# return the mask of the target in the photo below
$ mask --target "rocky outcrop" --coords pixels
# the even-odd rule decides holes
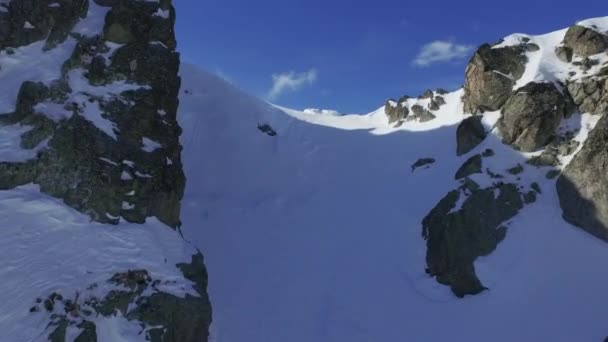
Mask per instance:
[[[445,98],[439,95],[437,95],[432,98],[431,99],[428,106],[429,110],[434,111],[439,110],[441,107],[442,106],[446,104]]]
[[[178,75],[181,57],[177,54],[174,30],[175,12],[170,0],[153,1],[121,0],[12,0],[0,13],[0,49],[8,53],[32,42],[42,42],[45,49],[75,47],[70,57],[56,65],[58,78],[47,82],[24,81],[16,98],[14,111],[0,115],[0,124],[9,130],[12,125],[29,128],[21,137],[21,149],[37,151],[32,159],[18,162],[0,160],[0,189],[9,189],[28,183],[38,184],[42,192],[58,198],[98,222],[116,224],[121,220],[143,224],[147,218],[154,217],[172,228],[180,227],[180,203],[184,193],[185,177],[182,169],[180,137],[181,129],[177,122],[178,97],[181,81]],[[94,320],[97,315],[108,317],[120,312],[124,318],[140,325],[147,340],[161,342],[206,341],[211,317],[211,310],[206,290],[207,276],[201,254],[196,254],[190,263],[176,265],[182,272],[184,278],[156,279],[145,270],[131,270],[116,274],[108,283],[116,288],[100,299],[89,289],[83,289],[74,297],[54,293],[31,308],[32,314],[47,311],[51,320],[47,337],[52,341],[64,342],[67,330],[79,330],[75,342],[95,341],[97,336]],[[89,6],[108,6],[106,16],[91,21],[101,23],[97,33],[91,28],[79,33],[71,31],[86,14],[106,13],[98,9],[88,12]],[[182,281],[185,290],[192,282],[195,291],[185,295],[173,294],[164,290]]]
[[[457,171],[455,175],[455,179],[461,179],[477,173],[482,173],[482,155],[478,154],[465,161],[465,162]]]
[[[567,85],[567,90],[571,95],[574,102],[581,113],[602,114],[608,112],[608,77],[590,77],[576,82],[569,82]]]
[[[105,31],[113,31],[107,25],[121,25],[134,39],[112,51],[107,43],[112,34],[86,37],[75,35],[78,42],[71,57],[61,67],[62,77],[48,84],[26,82],[21,86],[15,111],[0,116],[0,121],[5,124],[18,124],[32,126],[31,130],[22,136],[22,148],[31,149],[46,141],[48,146],[40,152],[36,159],[25,163],[5,163],[5,169],[10,173],[0,176],[5,189],[28,183],[39,183],[41,191],[64,200],[68,205],[103,223],[118,223],[121,217],[130,222],[143,223],[147,217],[155,217],[175,229],[180,225],[180,202],[183,195],[185,180],[181,163],[180,129],[176,119],[180,81],[178,76],[179,54],[175,51],[174,24],[174,10],[169,1],[156,2],[126,1],[115,2],[106,17]],[[79,9],[88,7],[81,4],[75,14],[67,10],[81,1],[60,1],[61,15],[50,22],[71,22],[82,14]],[[65,108],[65,118],[54,119],[37,104],[46,103]],[[19,12],[13,8],[27,8],[32,1],[16,0],[10,3],[9,16]],[[98,88],[97,95],[74,86],[76,80]],[[103,130],[88,116],[98,112],[107,126]],[[115,84],[127,84],[124,91],[114,93],[112,89]],[[47,0],[34,3],[43,3],[48,7]],[[22,20],[20,14],[13,20]],[[159,12],[168,14],[159,17]]]
[[[572,62],[573,53],[572,48],[565,46],[559,46],[555,48],[555,53],[558,58],[562,61],[568,63]]]
[[[524,53],[525,49],[521,46],[514,46],[497,48],[493,48],[488,44],[484,44],[475,52],[468,65],[466,70],[464,92],[463,99],[465,112],[475,114],[487,111],[494,111],[499,110],[509,97],[516,82],[523,74],[525,70],[526,57]]]
[[[564,219],[573,224],[604,240],[608,241],[608,181],[606,181],[606,167],[608,163],[608,116],[604,115],[590,134],[580,151],[563,171],[557,182],[557,189]]]
[[[573,134],[567,134],[569,135],[559,137],[553,140],[544,150],[540,155],[531,158],[525,163],[535,166],[557,166],[561,165],[559,157],[564,157],[573,154],[578,148],[580,144],[579,142],[573,139]]]
[[[45,40],[45,49],[49,49],[66,40],[71,30],[80,19],[86,17],[89,4],[89,0],[13,0],[3,4],[5,11],[0,11],[0,49],[20,47],[38,41]]]
[[[503,224],[517,214],[523,207],[522,197],[519,192],[517,186],[510,184],[499,184],[491,188],[471,190],[467,187],[471,193],[462,203],[460,208],[456,207],[461,197],[465,195],[461,189],[450,191],[422,221],[423,229],[423,237],[427,240],[426,269],[427,273],[436,278],[439,283],[450,286],[454,294],[459,297],[480,293],[486,288],[476,276],[474,262],[478,257],[487,255],[493,251],[506,235],[507,229]]]
[[[389,125],[390,124],[404,120],[409,114],[409,110],[405,104],[401,102],[398,102],[394,100],[388,100],[385,105],[385,113],[388,118]]]
[[[582,57],[586,57],[600,53],[608,49],[608,36],[591,28],[576,25],[569,28],[564,38],[563,44],[567,47],[571,48],[574,53],[575,54]]]
[[[487,133],[482,123],[482,116],[472,116],[465,119],[458,125],[456,133],[457,151],[457,155],[460,156],[469,152],[481,143],[487,137]]]
[[[418,168],[424,167],[426,168],[431,167],[429,166],[433,164],[437,161],[433,158],[421,158],[416,161],[416,162],[412,164],[411,168],[412,172]]]
[[[138,323],[141,327],[141,332],[148,342],[202,342],[208,340],[208,331],[211,321],[210,306],[206,291],[207,285],[207,276],[201,255],[197,254],[192,257],[191,263],[184,263],[176,265],[181,271],[185,279],[192,282],[195,294],[186,293],[183,297],[161,290],[176,280],[155,279],[145,270],[130,270],[114,274],[105,285],[115,288],[102,298],[96,297],[95,290],[100,284],[92,284],[85,289],[81,289],[74,297],[68,297],[56,292],[51,293],[46,299],[38,299],[30,311],[33,314],[47,313],[50,318],[48,339],[52,342],[65,342],[68,327],[78,332],[74,341],[85,342],[97,342],[97,328],[94,322],[96,316],[109,317],[119,314],[126,320]]]
[[[504,142],[522,151],[529,152],[534,151],[548,144],[555,135],[555,132],[563,117],[568,116],[572,110],[572,106],[568,104],[567,99],[552,83],[537,83],[531,82],[514,92],[505,104],[502,110],[502,116],[497,125]]]
[[[429,111],[430,110],[424,109],[420,104],[416,104],[411,107],[411,110],[412,114],[407,117],[407,120],[415,120],[421,122],[427,122],[432,120],[436,118],[436,116]]]

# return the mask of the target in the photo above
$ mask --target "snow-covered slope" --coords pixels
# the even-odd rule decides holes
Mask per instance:
[[[495,132],[466,156],[456,157],[456,126],[464,117],[460,90],[445,95],[446,104],[434,113],[438,118],[427,122],[409,121],[396,128],[388,125],[383,109],[364,115],[330,115],[312,111],[301,112],[273,106],[246,95],[231,85],[191,65],[182,65],[181,74],[183,79],[179,119],[184,132],[181,138],[188,184],[182,210],[185,237],[205,252],[210,278],[209,288],[214,314],[211,336],[217,342],[260,341],[432,341],[447,340],[488,341],[600,341],[608,335],[608,297],[602,295],[608,275],[603,271],[608,259],[608,245],[563,221],[553,181],[546,178],[547,169],[526,167],[523,173],[514,175],[504,171],[541,152],[524,155],[503,144]],[[447,192],[460,186],[453,175],[467,158],[490,147],[496,156],[484,160],[484,168],[504,175],[504,181],[528,187],[536,181],[542,190],[537,201],[525,207],[508,225],[506,238],[491,255],[476,260],[476,273],[488,290],[477,296],[460,299],[425,273],[425,244],[420,221]],[[569,70],[544,54],[563,38],[564,30],[546,36],[530,37],[541,47],[539,59],[530,56],[523,82],[561,79]],[[576,131],[575,140],[583,142],[598,117],[576,113],[561,126]],[[412,170],[411,165],[421,157],[437,160],[429,168]],[[483,125],[492,130],[501,112],[484,114]],[[471,177],[482,186],[493,182],[485,173]],[[278,134],[272,137],[256,128],[267,124]],[[408,106],[423,102],[429,100],[409,99]]]
[[[3,262],[0,268],[0,300],[2,304],[0,312],[0,341],[47,341],[54,327],[49,326],[49,318],[44,309],[38,312],[29,311],[38,305],[36,298],[46,299],[53,292],[75,301],[91,297],[102,298],[112,291],[121,288],[107,281],[117,272],[146,269],[154,279],[163,279],[163,290],[181,297],[188,293],[193,293],[191,282],[185,281],[179,269],[174,266],[178,263],[189,262],[196,250],[185,243],[177,233],[156,220],[150,220],[146,225],[122,224],[116,227],[90,222],[89,218],[66,206],[60,201],[41,194],[37,187],[29,185],[13,190],[0,192],[0,247]],[[119,318],[106,318],[100,315],[94,315],[88,318],[97,325],[98,342],[125,341],[146,341],[138,322],[131,323]],[[73,327],[73,338],[80,334],[80,329]]]

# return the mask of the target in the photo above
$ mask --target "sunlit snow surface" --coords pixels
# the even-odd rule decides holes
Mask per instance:
[[[204,251],[209,272],[209,290],[214,312],[212,341],[225,342],[254,341],[326,342],[341,341],[602,341],[608,334],[608,296],[604,295],[608,276],[608,245],[562,221],[554,182],[544,178],[548,169],[527,167],[519,183],[527,186],[537,181],[543,189],[538,201],[522,210],[509,225],[507,236],[494,253],[476,261],[477,274],[489,290],[479,295],[457,300],[446,287],[425,275],[425,243],[421,235],[421,220],[447,192],[458,186],[453,174],[468,157],[491,147],[497,156],[484,159],[484,166],[506,175],[505,181],[517,181],[504,170],[525,162],[525,156],[502,144],[495,130],[480,147],[461,157],[456,156],[456,126],[463,117],[460,90],[445,96],[447,103],[437,114],[438,119],[425,123],[409,122],[398,128],[388,126],[382,109],[367,115],[329,115],[278,108],[250,97],[220,79],[188,65],[182,65],[183,82],[179,118],[183,129],[184,161],[188,183],[182,211],[185,237]],[[565,73],[557,66],[531,60],[522,83],[544,79],[559,79]],[[562,124],[579,130],[575,139],[583,142],[598,117],[577,114]],[[428,169],[412,171],[410,166],[420,157],[432,157],[438,161]],[[257,124],[269,124],[279,133],[273,138],[257,130]],[[491,130],[501,113],[486,113],[483,123]],[[488,176],[475,177],[483,185],[489,185]]]

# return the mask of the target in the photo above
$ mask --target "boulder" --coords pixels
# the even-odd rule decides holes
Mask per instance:
[[[411,107],[411,110],[413,114],[408,117],[408,120],[416,120],[420,122],[427,122],[432,120],[436,118],[436,116],[426,109],[425,109],[420,105],[416,104]]]
[[[455,180],[461,179],[476,173],[482,173],[482,157],[479,153],[466,161],[458,170],[455,175]]]
[[[430,165],[435,163],[437,161],[433,158],[420,158],[411,166],[412,172],[416,169],[422,167],[426,167],[427,169]]]
[[[608,49],[608,36],[591,28],[576,25],[569,28],[564,38],[563,45],[570,47],[575,54],[582,57],[586,57],[600,53]]]
[[[608,77],[605,76],[601,77],[587,78],[580,81],[567,83],[566,87],[574,103],[582,113],[601,114],[608,112]]]
[[[525,44],[524,46],[526,50],[526,51],[531,52],[535,52],[540,50],[540,46],[538,44],[532,43],[527,43],[529,44]]]
[[[604,115],[598,122],[596,126],[590,133],[588,138],[579,152],[563,171],[557,182],[557,190],[564,219],[573,224],[604,240],[608,241],[608,180],[606,176],[608,160],[608,116]]]
[[[519,46],[514,46],[499,48],[493,48],[488,44],[484,44],[475,52],[468,65],[466,71],[463,100],[465,112],[475,114],[487,111],[494,111],[499,110],[509,97],[516,82],[524,73],[526,60],[523,47]]]
[[[440,109],[440,107],[446,104],[445,99],[441,96],[435,96],[434,98],[430,100],[428,108],[432,111],[435,111]]]
[[[151,41],[160,42],[165,46],[172,50],[176,49],[176,42],[173,28],[175,21],[175,12],[172,6],[164,6],[158,2],[134,1],[121,1],[112,6],[105,19],[104,38],[109,41],[119,44],[127,44],[133,42]],[[167,17],[155,15],[160,10],[168,11]]]
[[[469,152],[481,143],[487,137],[487,133],[482,123],[482,116],[472,116],[465,119],[458,125],[456,133],[457,147],[457,155],[460,156]]]
[[[384,111],[388,119],[389,124],[390,124],[404,120],[409,114],[409,109],[403,103],[392,100],[388,100],[385,105]]]
[[[559,46],[555,48],[555,53],[558,58],[559,59],[564,62],[569,63],[572,61],[573,53],[572,48],[565,46]]]
[[[531,82],[514,92],[505,104],[502,110],[502,116],[499,120],[497,126],[504,142],[522,151],[529,152],[535,151],[549,143],[554,136],[562,118],[568,116],[571,108],[568,104],[565,96],[551,83],[539,83]]]
[[[507,230],[503,224],[517,214],[523,207],[523,201],[516,185],[501,183],[493,187],[473,190],[471,195],[464,199],[460,208],[456,207],[463,193],[458,190],[451,191],[440,201],[422,221],[423,235],[427,242],[426,263],[426,270],[428,274],[436,278],[439,283],[450,286],[454,294],[459,297],[480,293],[487,289],[476,276],[474,262],[478,257],[490,254],[505,237]]]

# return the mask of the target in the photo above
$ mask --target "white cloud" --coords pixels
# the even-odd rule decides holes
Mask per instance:
[[[281,96],[284,92],[289,91],[296,91],[300,89],[306,85],[310,85],[316,82],[318,74],[314,68],[306,72],[297,73],[293,71],[288,72],[279,74],[272,74],[273,86],[269,92],[268,96],[270,100],[274,100]]]
[[[437,63],[448,62],[452,60],[459,59],[467,57],[474,48],[472,45],[461,45],[446,41],[441,41],[437,40],[427,44],[422,47],[419,52],[413,63],[415,66],[424,67]]]

